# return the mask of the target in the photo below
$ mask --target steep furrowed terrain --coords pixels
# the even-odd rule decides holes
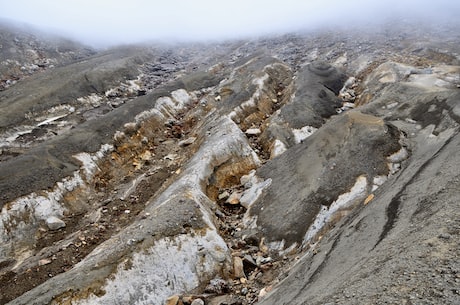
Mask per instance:
[[[0,94],[0,179],[2,211],[0,217],[0,304],[255,304],[282,304],[455,303],[459,298],[458,284],[459,184],[458,161],[460,112],[458,37],[447,28],[438,36],[407,28],[402,36],[388,36],[392,29],[375,32],[300,34],[242,42],[230,42],[212,47],[201,45],[169,47],[127,47],[106,51],[8,83]]]

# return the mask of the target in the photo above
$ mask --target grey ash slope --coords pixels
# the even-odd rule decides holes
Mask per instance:
[[[31,27],[12,23],[5,20],[0,19],[0,58],[1,62],[0,69],[0,91],[1,91],[16,83],[20,79],[57,66],[68,64],[74,61],[83,59],[96,53],[96,51],[83,45],[70,40],[40,32]]]
[[[358,207],[348,217],[337,223],[333,229],[322,238],[315,251],[307,253],[278,286],[279,287],[260,304],[322,304],[327,303],[352,304],[418,303],[422,304],[457,303],[459,299],[458,282],[459,262],[453,258],[458,256],[459,212],[457,195],[460,182],[458,168],[452,165],[458,162],[459,137],[458,130],[458,118],[447,114],[458,105],[459,94],[455,91],[448,94],[452,106],[444,108],[444,115],[436,122],[432,120],[435,115],[429,116],[432,124],[414,134],[412,123],[405,122],[403,111],[396,114],[395,123],[409,135],[408,143],[411,151],[410,159],[403,162],[403,169],[376,191],[374,199],[367,205]],[[438,100],[432,96],[430,101],[420,99],[419,87],[413,101],[407,92],[399,107],[404,108],[421,107],[420,103],[436,104]],[[361,108],[363,112],[383,112],[380,99]],[[389,92],[381,98],[401,99],[401,95],[392,96]],[[441,125],[445,126],[435,135],[431,132]],[[444,97],[445,92],[439,94]]]
[[[405,24],[373,31],[307,33],[213,45],[190,45],[120,48],[100,53],[20,79],[0,92],[2,156],[0,164],[1,211],[0,278],[0,304],[169,304],[245,304],[382,304],[387,303],[426,304],[457,303],[459,299],[459,224],[460,72],[460,39],[454,25],[430,29]],[[65,227],[54,229],[47,222],[51,216],[64,220]]]
[[[159,97],[176,88],[189,88],[193,90],[193,82],[202,77],[192,75],[187,79],[169,84],[166,89],[159,88],[154,92],[122,107],[115,108],[96,101],[95,108],[100,109],[100,114],[96,113],[95,118],[103,116],[103,119],[92,119],[90,115],[84,115],[91,112],[93,107],[70,113],[69,117],[73,122],[70,130],[61,135],[57,135],[27,152],[3,163],[1,186],[4,191],[0,202],[5,203],[18,196],[22,196],[31,192],[52,187],[54,183],[69,175],[78,168],[78,162],[73,161],[71,156],[81,151],[96,152],[102,144],[110,141],[115,131],[125,124],[133,121],[135,116],[143,111],[152,107],[152,103]],[[1,105],[2,111],[0,130],[6,131],[20,125],[37,125],[34,121],[17,113],[42,113],[57,106],[67,105],[77,108],[79,98],[98,94],[104,97],[107,91],[123,82],[137,77],[141,65],[153,58],[153,54],[140,48],[130,48],[117,50],[91,57],[83,61],[45,72],[30,78],[26,82],[17,84],[14,89],[3,92],[0,97],[3,101]],[[208,80],[210,84],[218,82],[220,77],[216,75],[212,80]],[[41,175],[45,175],[46,179],[35,179]],[[27,146],[22,148],[23,152],[28,150]]]

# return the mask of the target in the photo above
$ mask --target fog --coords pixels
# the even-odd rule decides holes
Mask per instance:
[[[344,26],[349,24],[366,26],[371,23],[379,23],[392,18],[408,18],[433,22],[460,19],[460,0],[383,0],[379,1],[369,0],[285,0],[281,1],[265,0],[238,0],[228,1],[206,0],[122,0],[67,0],[63,1],[47,0],[0,0],[0,17],[28,24],[66,36],[96,47],[156,40],[169,41],[189,41],[227,39],[311,29],[324,26]]]

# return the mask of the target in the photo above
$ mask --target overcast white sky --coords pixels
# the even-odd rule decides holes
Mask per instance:
[[[0,0],[0,17],[27,23],[56,31],[95,46],[101,46],[109,44],[130,43],[156,39],[185,40],[223,39],[283,32],[331,24],[342,25],[358,21],[364,24],[381,20],[388,17],[403,16],[417,16],[422,19],[427,19],[433,16],[444,20],[447,16],[460,18],[460,0],[284,0],[278,1],[268,0],[131,0]]]

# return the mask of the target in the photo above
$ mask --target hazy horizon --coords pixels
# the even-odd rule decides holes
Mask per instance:
[[[343,26],[349,24],[360,24],[364,26],[383,22],[389,18],[413,18],[429,22],[455,20],[460,18],[460,3],[453,0],[439,0],[435,2],[426,0],[402,0],[376,1],[354,0],[347,1],[331,0],[326,2],[317,0],[301,1],[287,0],[281,1],[263,0],[222,2],[206,0],[186,1],[177,0],[161,1],[136,0],[126,1],[92,0],[73,0],[63,1],[41,0],[32,1],[20,0],[12,1],[0,0],[1,8],[0,17],[29,25],[82,42],[95,47],[100,47],[121,44],[138,43],[155,40],[170,41],[194,41],[234,39],[272,34],[280,34],[294,31],[311,29],[323,26]]]

